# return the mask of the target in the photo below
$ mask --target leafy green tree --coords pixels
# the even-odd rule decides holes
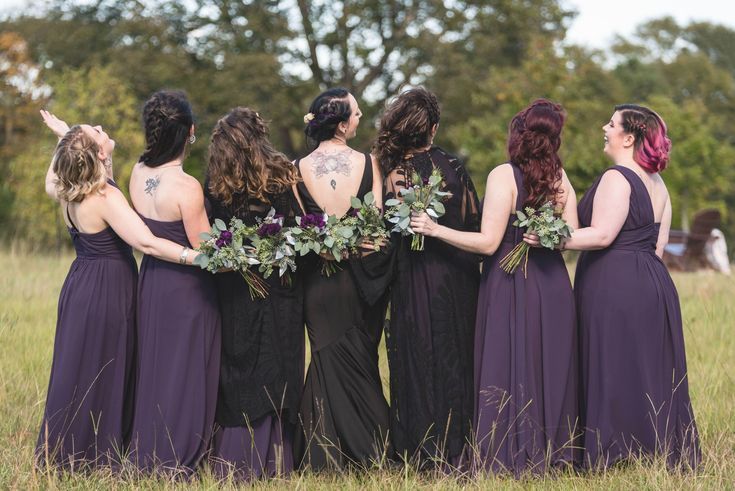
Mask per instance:
[[[49,109],[71,125],[85,123],[102,125],[115,141],[114,166],[116,179],[122,189],[126,190],[131,170],[143,148],[143,137],[137,123],[138,115],[138,102],[124,82],[115,77],[111,67],[67,69],[47,81],[55,88]],[[52,156],[56,140],[38,118],[34,130],[35,145],[29,145],[10,161],[10,184],[15,193],[8,232],[13,236],[31,240],[35,246],[52,246],[59,248],[68,243],[57,205],[45,195],[44,184],[46,171]]]

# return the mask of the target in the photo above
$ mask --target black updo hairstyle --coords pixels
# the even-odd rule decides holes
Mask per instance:
[[[333,88],[325,91],[315,98],[309,108],[309,112],[314,116],[306,125],[304,131],[307,137],[307,141],[313,146],[317,145],[322,141],[328,140],[334,137],[339,123],[348,121],[351,115],[351,109],[348,97],[350,92],[344,88]]]
[[[189,133],[194,121],[192,110],[185,93],[181,91],[163,90],[155,93],[147,100],[143,108],[143,121],[145,134],[146,148],[138,160],[150,167],[157,167],[181,156],[189,139]]]

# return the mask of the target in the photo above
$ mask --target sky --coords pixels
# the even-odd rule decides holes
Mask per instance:
[[[681,24],[686,24],[692,21],[706,21],[723,24],[735,30],[735,1],[731,0],[561,0],[566,7],[576,9],[579,13],[570,27],[567,38],[569,42],[595,48],[602,49],[611,44],[615,34],[627,36],[633,32],[636,26],[648,20],[668,15],[672,16]],[[0,0],[0,16],[30,4],[30,0]]]
[[[735,30],[735,1],[731,0],[562,0],[564,5],[579,12],[571,25],[567,34],[567,42],[602,49],[611,44],[616,34],[630,36],[637,26],[649,20],[671,15],[681,25],[685,25],[692,21],[705,21],[722,24]]]

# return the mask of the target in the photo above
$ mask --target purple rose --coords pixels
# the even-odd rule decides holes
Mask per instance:
[[[279,213],[275,213],[273,217],[273,220],[279,220],[284,218],[284,215]]]
[[[232,234],[229,230],[225,230],[220,233],[218,240],[216,242],[217,247],[221,248],[232,243]]]
[[[423,177],[422,176],[422,181],[424,186],[430,185],[429,184],[429,178]]]
[[[315,227],[321,229],[326,225],[326,223],[323,215],[315,214],[307,214],[301,217],[300,227],[304,229],[311,227]]]
[[[351,208],[348,212],[347,215],[351,217],[357,217],[359,212],[359,210],[355,208]]]
[[[272,223],[265,223],[260,226],[257,231],[258,236],[262,238],[263,237],[276,235],[280,232],[282,228],[280,224],[276,222]]]

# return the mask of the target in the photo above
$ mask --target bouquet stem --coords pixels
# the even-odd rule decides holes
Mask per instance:
[[[329,277],[333,274],[343,269],[338,265],[336,261],[330,260],[324,260],[323,258],[321,272],[323,276]]]
[[[501,268],[504,271],[509,274],[513,274],[518,266],[523,262],[523,266],[524,278],[527,278],[527,266],[530,247],[526,242],[520,242],[505,256],[500,260],[499,264]]]
[[[262,299],[266,297],[267,293],[267,284],[256,274],[252,271],[246,270],[240,272],[246,282],[248,286],[251,300],[258,298]]]
[[[424,236],[425,235],[417,233],[413,235],[411,245],[411,250],[416,251],[423,251],[424,249]]]

